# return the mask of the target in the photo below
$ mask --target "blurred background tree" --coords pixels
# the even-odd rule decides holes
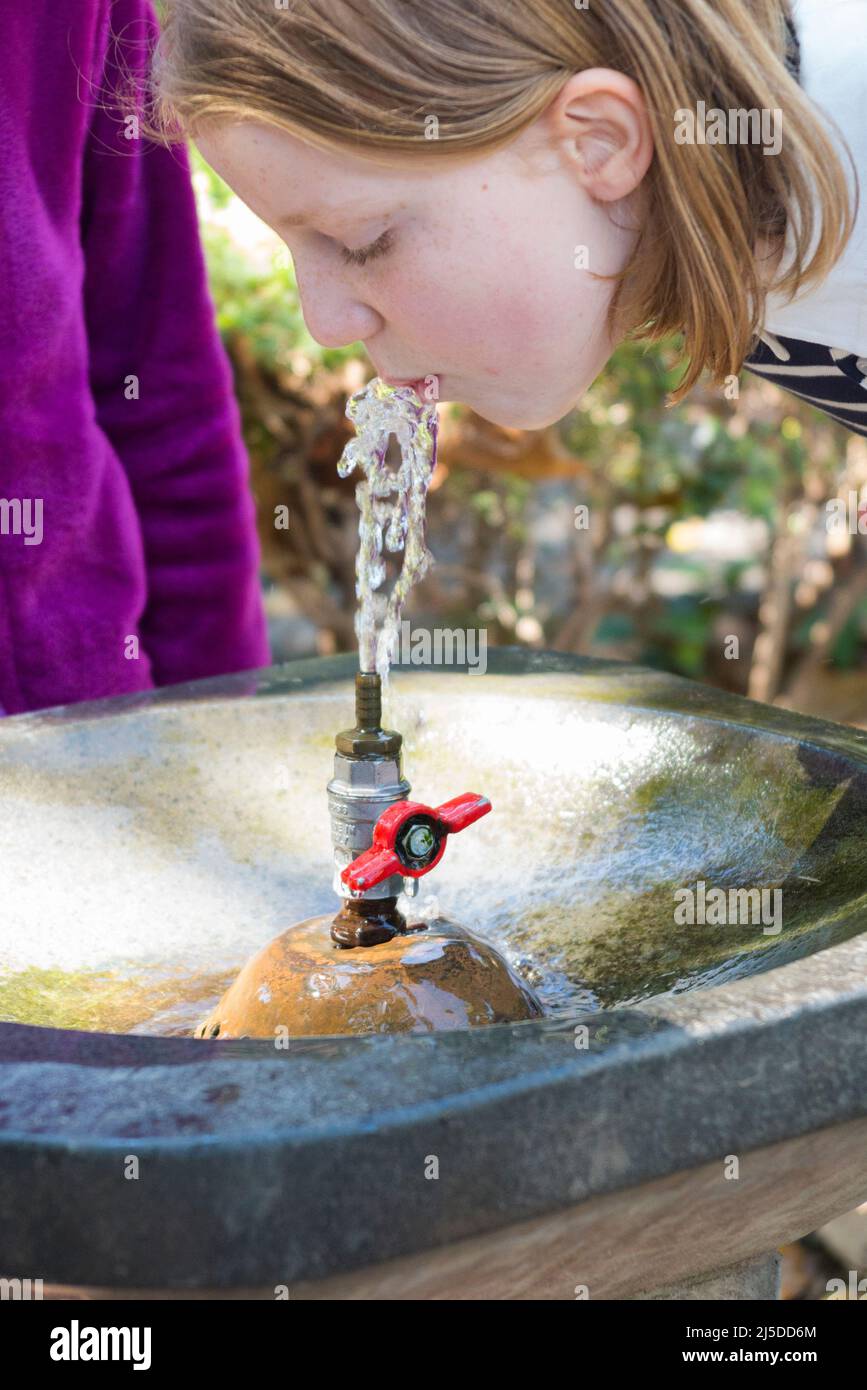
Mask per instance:
[[[490,425],[464,406],[442,405],[439,462],[428,504],[429,545],[438,563],[412,597],[407,615],[415,626],[484,627],[490,644],[516,643],[633,660],[828,717],[867,723],[867,559],[851,533],[828,528],[827,504],[867,486],[867,443],[748,372],[724,390],[700,387],[676,408],[664,404],[677,379],[676,344],[622,346],[575,411],[545,431],[517,431]],[[319,348],[305,328],[289,254],[282,242],[239,201],[193,149],[194,180],[220,331],[233,365],[258,508],[264,583],[275,659],[350,649],[354,644],[355,481],[338,479],[335,464],[352,430],[344,415],[346,398],[373,374],[360,344],[337,351]]]

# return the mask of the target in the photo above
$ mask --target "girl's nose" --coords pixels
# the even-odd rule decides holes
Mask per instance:
[[[373,336],[383,325],[383,319],[377,311],[363,301],[332,265],[325,266],[301,265],[296,257],[295,272],[303,318],[312,337],[322,346],[328,348],[340,348]]]

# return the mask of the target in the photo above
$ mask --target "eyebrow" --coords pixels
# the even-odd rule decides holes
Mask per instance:
[[[295,226],[304,224],[307,220],[316,220],[320,214],[322,210],[311,210],[310,212],[285,216],[280,219],[280,224],[287,226]]]
[[[390,215],[387,209],[371,206],[369,198],[362,198],[355,201],[343,202],[337,207],[332,209],[320,207],[313,208],[301,213],[284,216],[280,218],[280,225],[287,226],[297,226],[310,222],[314,222],[324,216],[334,215],[334,213],[365,216],[366,215],[375,216],[384,211],[386,216]],[[399,203],[398,207],[403,207],[404,203]]]

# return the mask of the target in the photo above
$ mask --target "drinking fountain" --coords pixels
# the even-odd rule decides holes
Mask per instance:
[[[494,954],[542,1013],[479,1026],[354,1034],[194,1037],[247,962],[294,923],[335,915],[330,811],[323,778],[355,694],[356,657],[326,658],[0,720],[3,917],[0,955],[0,1276],[42,1278],[49,1287],[141,1297],[149,1292],[312,1298],[775,1298],[775,1250],[867,1199],[867,735],[636,666],[526,649],[496,649],[484,675],[414,667],[393,669],[385,702],[428,810],[441,811],[465,785],[494,808],[450,841],[445,857],[408,903],[418,924],[455,920]],[[680,913],[677,903],[701,884],[703,897],[781,893],[781,919]],[[333,946],[336,963],[372,958],[379,946]]]
[[[415,897],[420,881],[440,863],[450,838],[492,811],[488,798],[468,791],[434,807],[407,799],[411,787],[402,772],[401,734],[381,727],[381,678],[377,672],[355,673],[356,726],[337,735],[333,777],[327,786],[334,862],[333,888],[342,903],[339,911],[291,925],[247,963],[213,1011],[196,1030],[196,1037],[242,1038],[435,1030],[512,1021],[543,1014],[535,995],[492,947],[453,922],[402,914],[397,896]]]

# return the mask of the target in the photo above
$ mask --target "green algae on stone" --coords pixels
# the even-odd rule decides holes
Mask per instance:
[[[722,767],[723,788],[714,787],[717,810],[735,812],[744,853],[736,855],[719,819],[712,822],[708,838],[729,852],[707,863],[696,862],[691,874],[659,883],[604,883],[601,893],[594,884],[586,901],[576,898],[535,905],[514,920],[505,933],[511,948],[534,962],[543,979],[547,968],[565,976],[573,985],[592,994],[600,1006],[640,1000],[673,988],[696,987],[724,969],[738,965],[743,973],[769,966],[782,941],[789,958],[815,949],[815,903],[808,880],[790,877],[821,833],[848,789],[848,780],[829,786],[809,786],[792,745],[779,742],[755,749],[755,758],[728,758]],[[764,930],[770,924],[751,919],[726,923],[678,923],[675,919],[678,889],[694,889],[700,879],[709,888],[781,890],[782,921],[780,933]],[[701,764],[697,760],[690,778],[662,772],[645,779],[633,789],[623,812],[633,811],[650,831],[681,820],[693,801],[699,815],[708,790],[700,782]],[[556,1007],[555,991],[547,996]]]
[[[206,1003],[224,988],[228,978],[226,972],[212,975],[188,974],[148,981],[125,976],[113,971],[69,971],[33,967],[17,973],[0,977],[0,1021],[68,1029],[117,1033],[129,1032],[146,1022],[158,1013],[163,1014],[190,1001],[200,1000]]]

